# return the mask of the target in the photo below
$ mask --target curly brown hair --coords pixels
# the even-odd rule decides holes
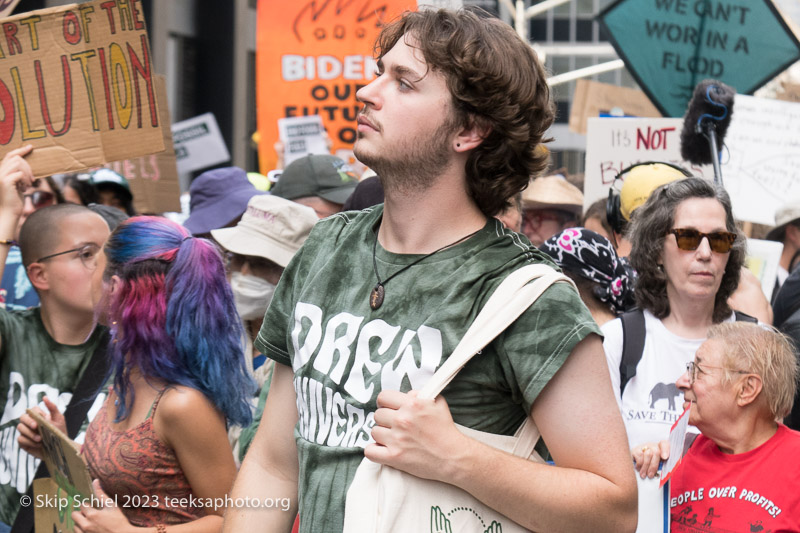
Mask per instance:
[[[717,200],[724,207],[727,231],[735,233],[737,237],[730,252],[720,286],[715,297],[712,321],[717,324],[729,317],[732,311],[727,301],[738,285],[746,254],[746,238],[736,225],[729,195],[724,189],[705,179],[692,177],[669,183],[658,188],[651,194],[646,203],[635,211],[629,235],[633,247],[629,259],[638,274],[635,289],[635,298],[638,308],[649,311],[660,320],[670,315],[670,305],[667,294],[667,279],[664,271],[659,266],[665,240],[674,222],[675,211],[680,203],[691,198],[708,198]]]
[[[457,11],[443,9],[407,12],[384,28],[375,45],[376,57],[383,58],[405,34],[413,36],[415,43],[405,42],[420,49],[429,68],[442,74],[451,95],[458,125],[462,127],[476,126],[489,132],[480,145],[472,151],[466,164],[467,183],[471,197],[486,216],[494,216],[510,206],[509,199],[526,187],[530,179],[542,173],[547,167],[549,156],[542,143],[551,141],[543,136],[554,120],[554,111],[544,69],[530,46],[521,40],[511,27],[479,8],[468,8]]]

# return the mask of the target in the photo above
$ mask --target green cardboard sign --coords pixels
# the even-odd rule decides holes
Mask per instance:
[[[633,76],[664,116],[675,117],[683,116],[695,85],[705,79],[717,79],[735,88],[738,93],[750,94],[800,58],[800,43],[779,14],[770,0],[618,0],[597,16],[607,32],[611,42]]]

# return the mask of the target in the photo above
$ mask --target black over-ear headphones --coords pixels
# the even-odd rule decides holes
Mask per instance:
[[[634,164],[620,171],[615,177],[611,187],[609,189],[608,198],[606,206],[606,215],[607,221],[615,233],[622,233],[623,228],[627,221],[621,213],[620,198],[620,194],[615,188],[617,181],[622,179],[623,175],[635,168],[641,166],[656,164],[668,166],[680,172],[687,177],[694,176],[691,172],[680,166],[666,162],[658,161],[647,161]]]

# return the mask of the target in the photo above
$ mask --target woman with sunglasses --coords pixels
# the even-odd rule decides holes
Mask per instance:
[[[183,227],[159,217],[135,217],[118,226],[98,255],[92,288],[99,320],[108,324],[111,332],[111,364],[113,383],[106,401],[87,429],[82,452],[93,478],[97,497],[113,499],[117,504],[100,509],[83,507],[72,514],[78,532],[115,532],[147,527],[160,533],[167,531],[220,531],[226,496],[235,478],[236,468],[227,435],[226,422],[247,425],[251,420],[249,401],[255,387],[246,369],[242,351],[243,333],[220,254],[210,241],[192,237]],[[60,424],[64,420],[54,413],[54,422]]]
[[[658,187],[635,213],[629,235],[632,245],[630,260],[638,275],[634,292],[637,305],[644,317],[644,346],[634,374],[621,390],[621,362],[624,342],[638,332],[624,331],[622,321],[617,318],[604,326],[604,346],[614,388],[627,430],[630,447],[640,475],[654,475],[663,453],[656,443],[667,438],[671,426],[681,412],[680,393],[675,384],[707,336],[708,329],[714,324],[736,320],[727,300],[737,287],[745,256],[745,238],[736,227],[729,196],[725,190],[704,179],[687,178]],[[640,531],[648,531],[644,517],[640,517]],[[640,508],[644,497],[640,489]]]

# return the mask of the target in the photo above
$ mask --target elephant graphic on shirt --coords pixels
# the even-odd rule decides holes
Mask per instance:
[[[650,392],[650,408],[653,409],[656,402],[661,399],[667,399],[669,403],[669,410],[676,410],[675,401],[675,397],[682,394],[680,390],[677,387],[675,383],[657,383]]]

